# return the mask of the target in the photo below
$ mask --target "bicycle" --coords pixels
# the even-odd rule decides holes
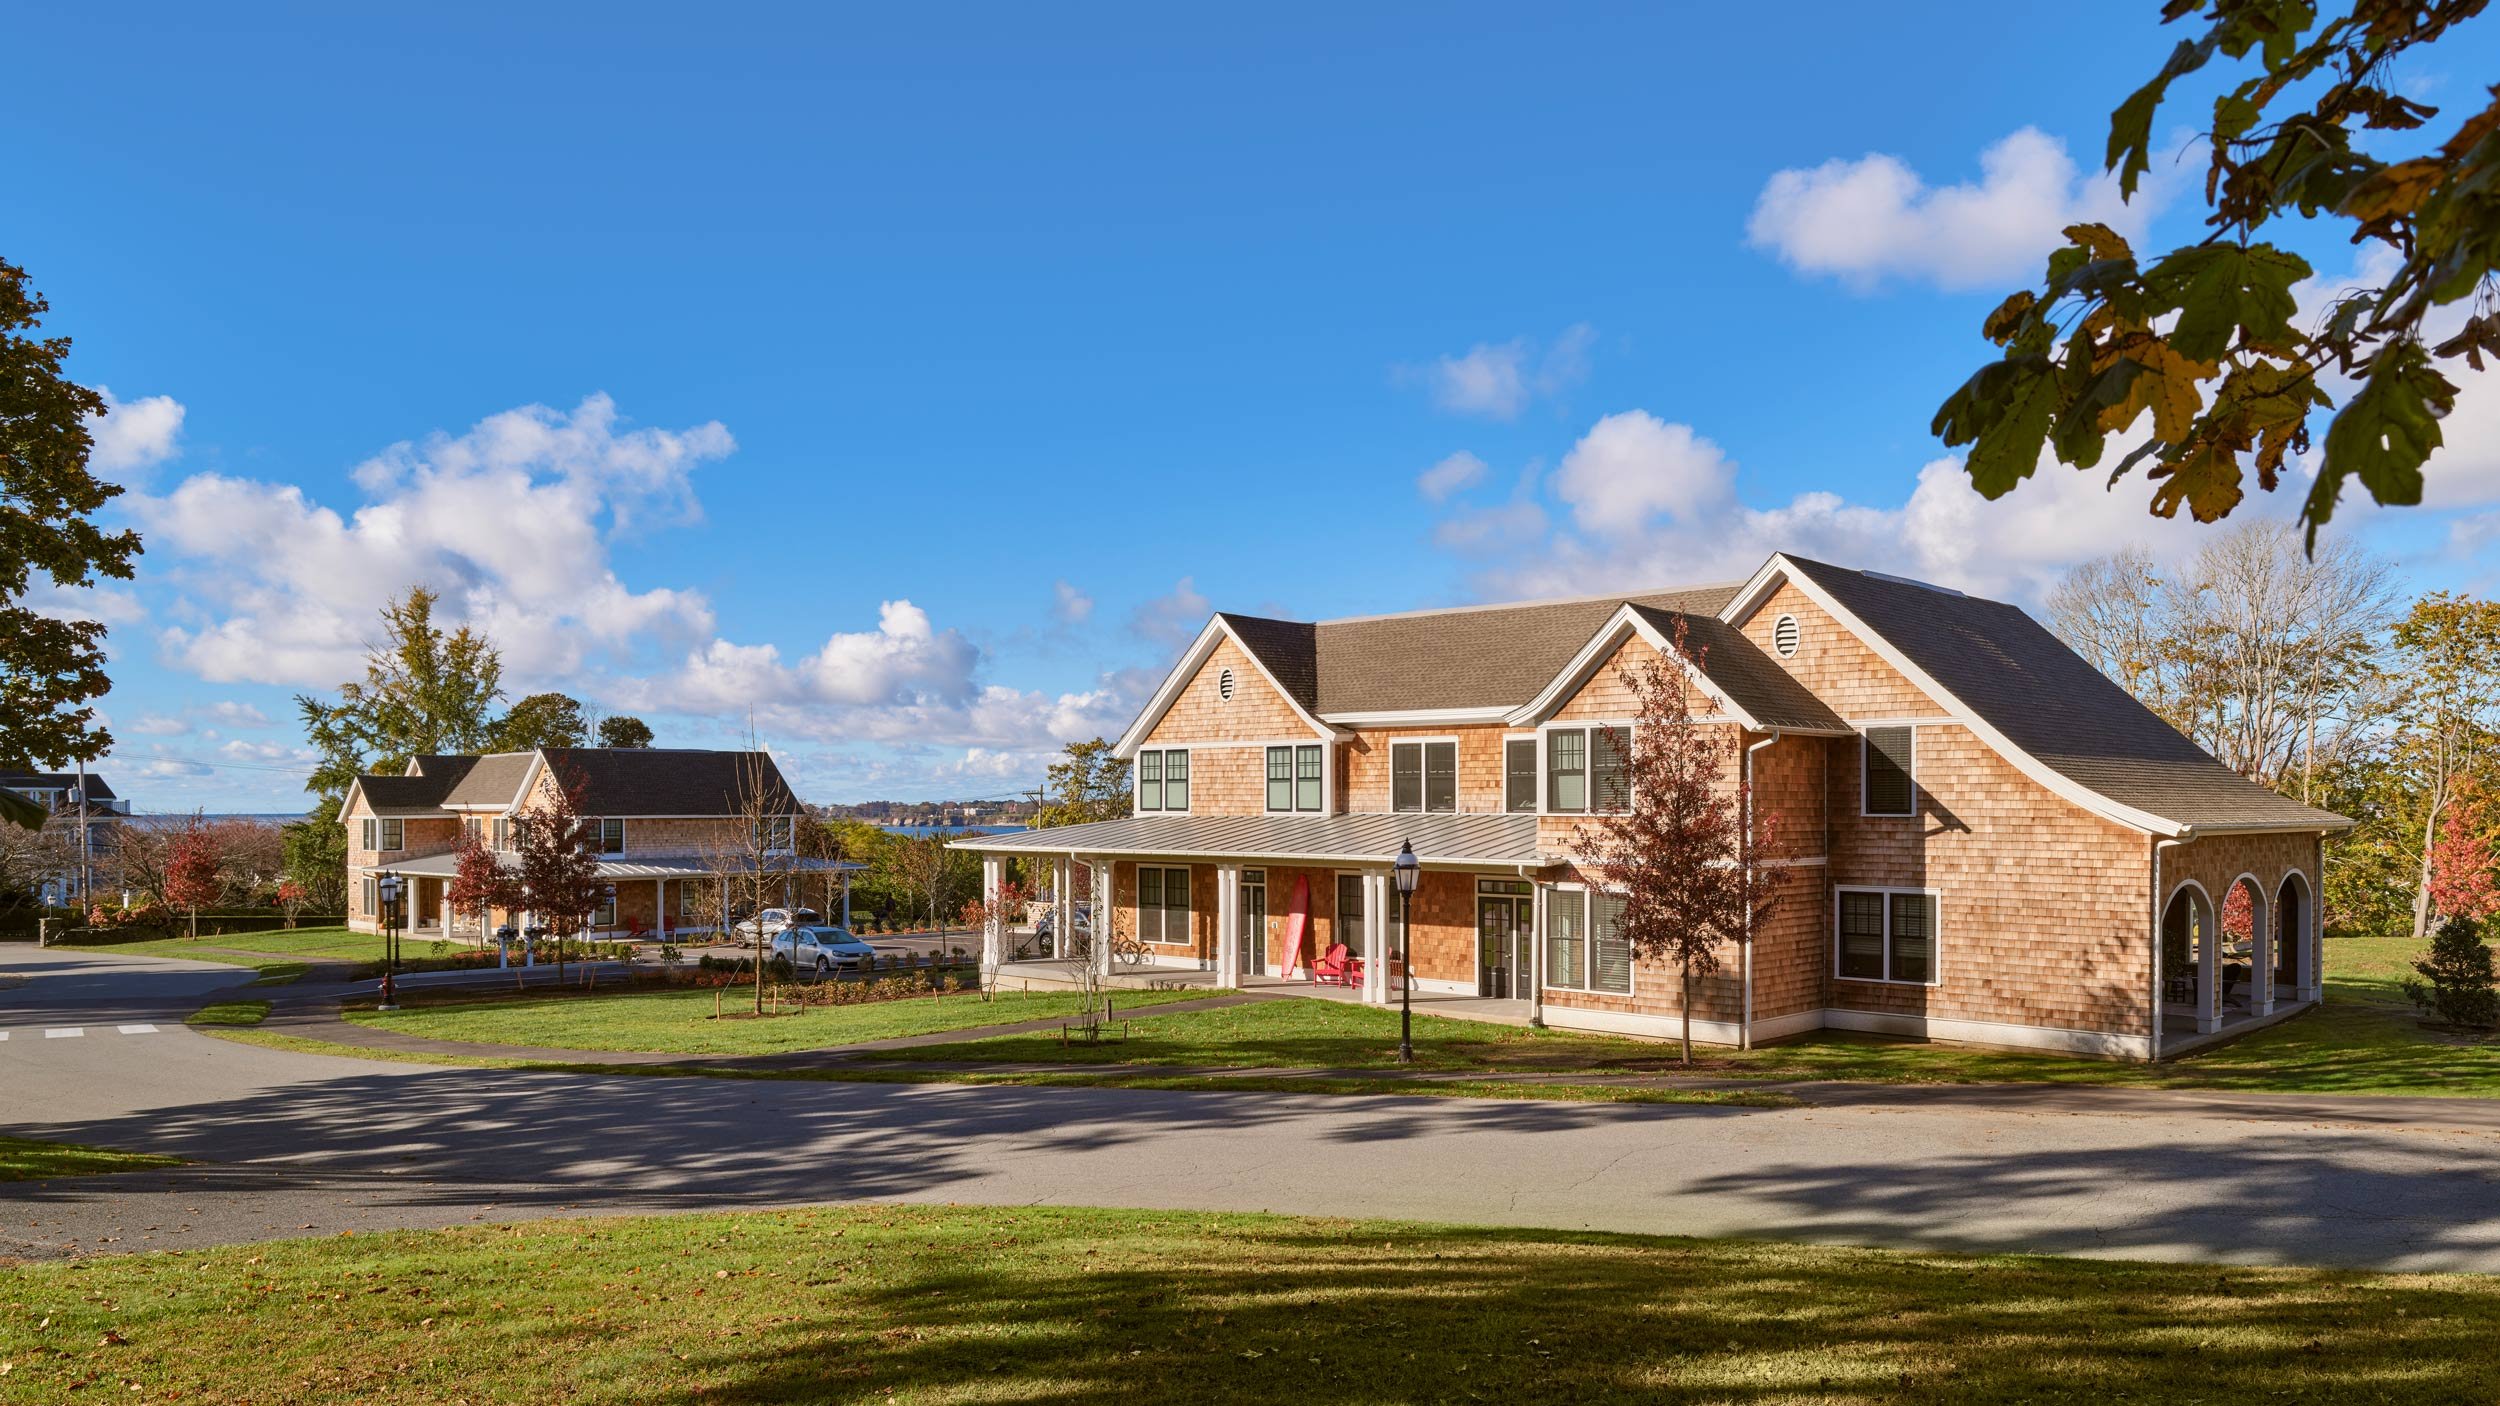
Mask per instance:
[[[1143,942],[1133,937],[1119,937],[1113,941],[1113,955],[1121,963],[1131,966],[1143,966],[1151,955]]]

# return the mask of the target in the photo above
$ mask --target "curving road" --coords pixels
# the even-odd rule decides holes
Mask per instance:
[[[181,1154],[199,1164],[169,1171],[0,1187],[0,1254],[52,1256],[543,1215],[883,1199],[1255,1210],[1581,1229],[1794,1238],[1906,1247],[2500,1272],[2500,1105],[2464,1100],[2273,1100],[2086,1090],[1816,1090],[1813,1108],[1772,1110],[1290,1095],[582,1076],[429,1067],[280,1052],[206,1038],[181,1027],[182,1014],[250,973],[181,962],[0,948],[0,1124],[15,1134]]]

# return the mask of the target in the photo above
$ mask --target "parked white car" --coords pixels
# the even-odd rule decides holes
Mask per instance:
[[[836,972],[863,968],[875,957],[875,948],[839,926],[805,926],[786,929],[772,938],[770,950],[773,956],[790,961],[795,970],[810,973],[821,979]]]
[[[761,933],[772,933],[796,926],[814,926],[822,923],[822,915],[811,908],[789,908],[773,907],[738,922],[733,929],[738,936],[751,941]]]

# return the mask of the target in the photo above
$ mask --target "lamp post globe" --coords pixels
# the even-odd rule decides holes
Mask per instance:
[[[1403,842],[1393,864],[1394,878],[1400,901],[1399,926],[1399,965],[1401,973],[1401,1032],[1397,1060],[1401,1064],[1411,1064],[1413,1060],[1411,1037],[1411,993],[1413,980],[1409,931],[1410,902],[1420,880],[1420,864],[1409,842]]]

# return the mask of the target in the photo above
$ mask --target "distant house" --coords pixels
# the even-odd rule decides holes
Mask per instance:
[[[1500,1001],[1555,1026],[1669,1036],[1680,1019],[1677,974],[1629,951],[1605,871],[1588,859],[1588,818],[1623,805],[1633,709],[1620,674],[1664,650],[1680,625],[1707,656],[1688,684],[1697,717],[1737,739],[1757,797],[1805,847],[1773,924],[1694,991],[1695,1034],[1734,1045],[1833,1028],[2136,1058],[2158,1058],[2318,1000],[2322,838],[2350,823],[2251,783],[2200,750],[2015,607],[1884,574],[1775,555],[1744,583],[1319,622],[1214,615],[1115,747],[1134,766],[1134,815],[1123,820],[957,840],[982,856],[993,888],[1011,856],[1053,872],[1064,895],[1081,865],[1109,898],[1115,932],[1161,966],[1210,969],[1224,986],[1300,970],[1337,942],[1366,957],[1365,998],[1394,1000],[1388,954],[1410,951],[1418,990]],[[1400,939],[1389,863],[1408,842],[1424,863],[1408,932]]]
[[[60,871],[38,877],[35,886],[40,901],[49,907],[81,903],[78,834],[81,790],[85,799],[87,872],[91,874],[115,849],[119,827],[130,815],[130,803],[118,798],[108,781],[96,774],[13,771],[0,771],[0,787],[42,804],[53,814],[51,825],[65,827],[70,841],[66,848],[70,861]]]
[[[671,935],[688,927],[689,897],[698,886],[717,883],[724,855],[740,847],[750,800],[760,795],[773,832],[794,845],[802,806],[767,753],[643,748],[553,748],[498,754],[418,757],[400,774],[358,776],[339,810],[347,832],[348,925],[359,931],[379,930],[379,877],[393,872],[403,879],[403,932],[448,936],[457,927],[444,902],[465,830],[508,857],[515,848],[515,821],[547,806],[561,777],[579,787],[578,805],[600,858],[598,872],[616,891],[615,899],[590,916],[591,935]],[[839,877],[847,918],[848,876],[858,865],[794,858],[795,869]],[[525,924],[529,915],[498,911],[487,922]]]

